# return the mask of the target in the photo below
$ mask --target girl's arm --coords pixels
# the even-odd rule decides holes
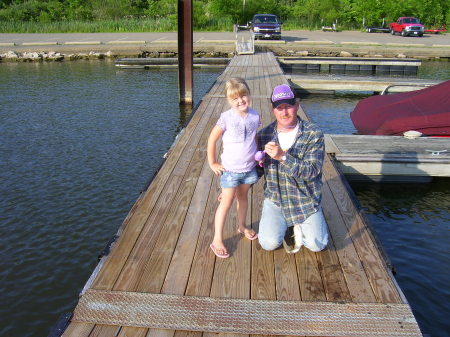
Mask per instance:
[[[212,130],[208,139],[207,151],[208,161],[210,167],[216,175],[220,175],[225,169],[221,164],[216,161],[216,144],[219,138],[223,135],[223,131],[220,127],[216,125]]]

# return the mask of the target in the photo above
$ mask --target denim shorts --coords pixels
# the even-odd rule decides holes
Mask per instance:
[[[253,184],[258,181],[258,177],[257,172],[255,167],[251,171],[245,172],[240,173],[227,171],[223,172],[221,176],[220,181],[221,188],[234,188],[242,184]]]

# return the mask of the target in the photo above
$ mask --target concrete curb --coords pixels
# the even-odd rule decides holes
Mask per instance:
[[[425,47],[425,44],[414,44],[398,43],[386,43],[387,46],[405,47]]]
[[[58,45],[58,42],[25,42],[21,44],[24,46],[43,46]]]
[[[380,46],[383,44],[376,42],[359,42],[356,41],[352,42],[340,42],[340,44],[345,45],[353,45],[370,46]]]
[[[315,44],[320,45],[327,45],[334,44],[334,42],[330,41],[294,41],[291,43],[300,44],[311,45]]]
[[[109,41],[104,44],[145,44],[148,42],[144,41],[129,41],[121,40],[118,40],[114,41]]]
[[[232,44],[236,43],[236,40],[205,40],[201,39],[203,40],[199,40],[193,43],[224,43],[224,44],[228,43],[232,43]]]
[[[148,43],[155,44],[161,44],[168,43],[173,44],[171,43],[176,43],[179,41],[175,40],[153,40],[155,41],[151,41]]]
[[[99,41],[73,41],[69,42],[65,42],[64,45],[99,45],[102,43]]]
[[[284,40],[255,40],[255,45],[260,44],[286,44],[286,41]]]

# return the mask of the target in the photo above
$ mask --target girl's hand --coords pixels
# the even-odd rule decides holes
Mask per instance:
[[[258,163],[260,167],[263,167],[263,164],[265,156],[265,151],[257,151],[254,157],[255,159]]]
[[[210,164],[210,167],[217,176],[223,174],[221,173],[225,171],[225,168],[220,164],[216,162],[217,163],[214,163]]]

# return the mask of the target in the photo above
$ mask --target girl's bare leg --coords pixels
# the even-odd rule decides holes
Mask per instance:
[[[227,214],[232,204],[235,194],[236,188],[223,188],[222,191],[222,195],[219,206],[216,211],[215,218],[215,229],[213,241],[212,243],[219,254],[226,254],[228,253],[223,241],[223,229]]]
[[[243,234],[248,238],[252,238],[257,234],[254,230],[245,226],[245,222],[247,213],[248,205],[248,192],[251,186],[250,184],[243,184],[238,186],[236,190],[237,206],[237,213],[238,231]]]

